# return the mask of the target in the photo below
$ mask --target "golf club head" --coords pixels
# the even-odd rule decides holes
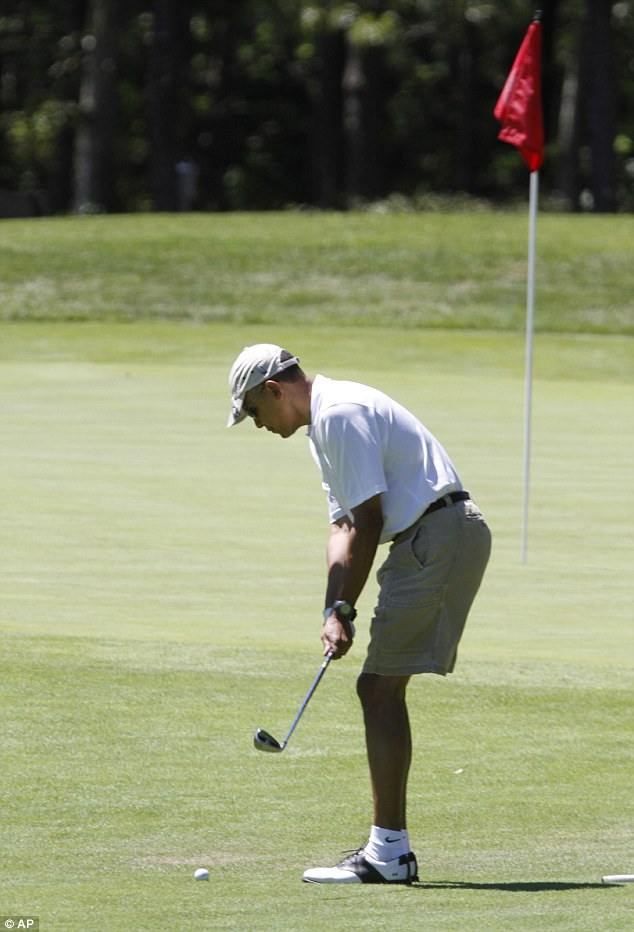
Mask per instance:
[[[272,736],[268,732],[261,728],[257,728],[254,735],[254,747],[258,750],[271,753],[278,753],[283,750],[283,746]]]

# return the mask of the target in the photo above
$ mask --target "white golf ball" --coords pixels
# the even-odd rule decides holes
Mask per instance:
[[[208,869],[204,868],[200,868],[195,871],[194,876],[195,880],[209,880],[209,873]]]

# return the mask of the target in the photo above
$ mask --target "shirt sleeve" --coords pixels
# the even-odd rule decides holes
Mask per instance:
[[[321,484],[326,493],[329,519],[330,524],[337,522],[346,515],[346,510],[340,504],[330,489],[326,482]]]
[[[330,407],[323,420],[321,440],[336,486],[339,503],[346,513],[376,495],[388,491],[384,470],[380,419],[373,410],[358,404],[340,404]]]
[[[325,477],[325,464],[322,460],[316,448],[314,441],[310,438],[309,443],[312,456],[317,466],[320,470],[322,474],[322,490],[326,493],[329,518],[330,523],[334,523],[344,517],[346,512],[337,499]]]

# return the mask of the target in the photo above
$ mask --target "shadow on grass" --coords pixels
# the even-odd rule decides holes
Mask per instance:
[[[557,892],[578,890],[607,889],[613,885],[606,885],[602,883],[582,883],[552,882],[548,881],[538,882],[483,883],[454,881],[428,881],[426,882],[416,882],[412,884],[412,888],[427,890],[496,890],[504,892]]]

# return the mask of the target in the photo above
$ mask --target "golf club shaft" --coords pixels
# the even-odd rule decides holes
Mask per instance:
[[[331,650],[325,657],[315,678],[305,698],[302,703],[285,739],[281,745],[282,750],[286,746],[297,725],[309,701],[316,689],[327,667],[333,656],[333,652]]]

